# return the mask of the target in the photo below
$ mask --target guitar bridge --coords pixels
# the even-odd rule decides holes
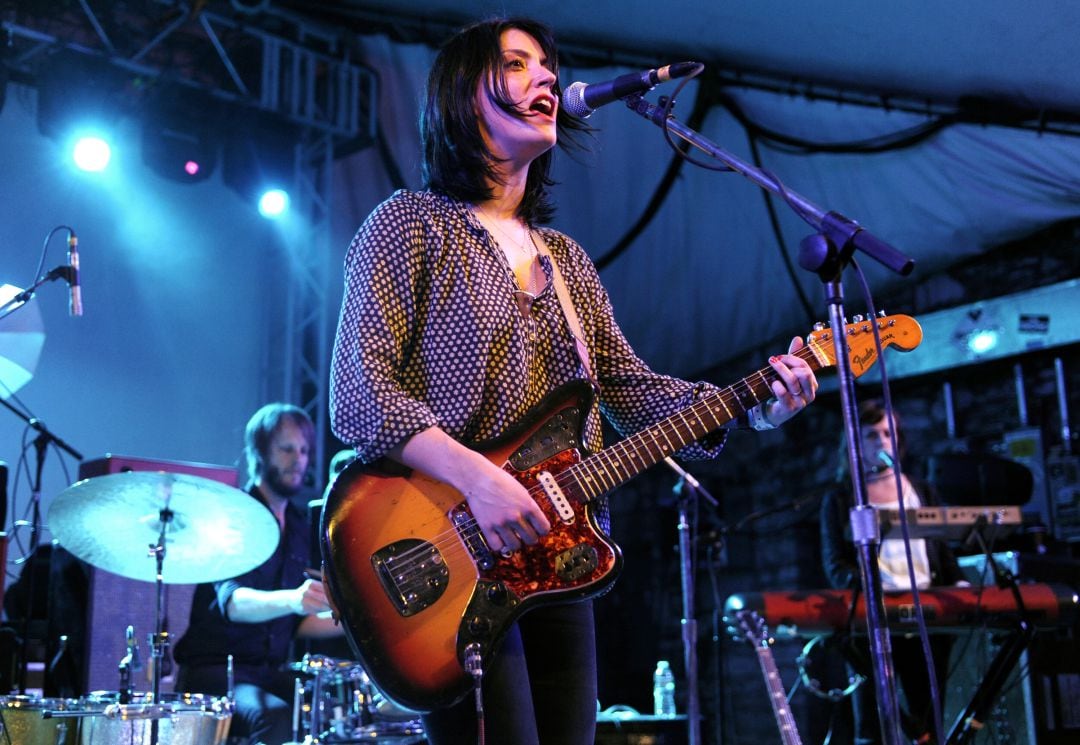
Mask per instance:
[[[374,553],[371,560],[375,573],[388,597],[400,615],[404,617],[415,615],[437,601],[446,590],[449,579],[449,571],[437,547],[420,539],[404,539],[390,544]]]

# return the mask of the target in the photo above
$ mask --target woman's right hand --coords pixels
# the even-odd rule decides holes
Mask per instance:
[[[495,552],[518,550],[525,545],[533,545],[551,529],[550,523],[527,489],[510,474],[481,454],[460,444],[436,426],[413,435],[387,453],[391,458],[455,488],[464,496],[490,549]]]
[[[490,548],[496,552],[520,550],[524,545],[535,545],[541,537],[550,531],[550,522],[526,488],[506,471],[480,456],[472,477],[465,489],[461,490]]]

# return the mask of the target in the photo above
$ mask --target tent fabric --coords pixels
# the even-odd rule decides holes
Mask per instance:
[[[656,368],[679,375],[694,375],[770,340],[804,333],[826,314],[818,277],[797,268],[792,279],[779,252],[787,250],[794,264],[800,240],[814,230],[778,200],[780,241],[768,222],[764,191],[740,176],[686,166],[653,221],[602,274],[622,326],[639,353]],[[762,166],[819,208],[840,211],[917,261],[914,275],[898,278],[865,256],[856,256],[875,292],[924,277],[1058,221],[1080,216],[1080,138],[995,126],[953,124],[914,146],[872,154],[796,153],[759,141]],[[598,110],[589,120],[597,130],[585,153],[559,153],[555,165],[556,226],[577,238],[595,259],[605,254],[642,212],[673,155],[659,128],[617,103]],[[831,143],[878,138],[927,123],[928,116],[747,89],[729,89],[727,93],[751,120],[773,130],[814,142]],[[364,37],[365,62],[377,70],[381,81],[379,116],[383,133],[409,188],[420,184],[416,119],[424,75],[435,52],[423,46],[395,44],[382,37]],[[339,164],[337,203],[348,206],[338,218],[356,224],[393,188],[374,152],[364,152]],[[713,107],[700,134],[742,160],[752,162],[748,132],[727,109]],[[587,71],[562,69],[562,86],[576,79],[604,80],[629,71],[621,66]],[[694,80],[680,94],[674,115],[688,115],[700,87]],[[817,316],[808,319],[794,283],[798,284]],[[853,279],[848,302],[861,308]],[[670,95],[675,87],[669,84],[647,96]]]

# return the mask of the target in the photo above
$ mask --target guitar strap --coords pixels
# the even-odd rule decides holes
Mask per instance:
[[[553,255],[549,251],[542,234],[539,241],[533,241],[539,253],[549,259],[552,269],[552,280],[554,289],[575,344],[575,349],[581,362],[583,371],[596,393],[600,392],[600,386],[593,373],[590,362],[588,349],[585,343],[582,328],[567,287]]]

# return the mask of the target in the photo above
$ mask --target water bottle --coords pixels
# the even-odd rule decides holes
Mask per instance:
[[[665,660],[659,660],[654,675],[653,695],[654,699],[654,713],[657,717],[672,718],[676,716],[675,697],[675,680],[669,662]]]

